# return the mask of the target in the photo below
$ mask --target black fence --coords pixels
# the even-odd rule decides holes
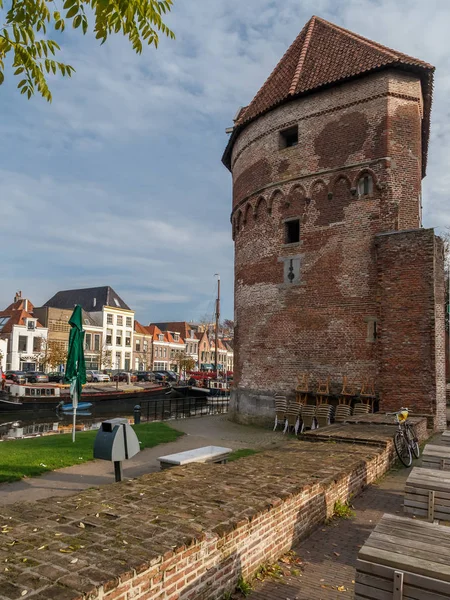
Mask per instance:
[[[166,398],[154,399],[140,402],[142,421],[161,421],[228,413],[230,398],[220,397],[197,398],[193,397],[179,398]]]

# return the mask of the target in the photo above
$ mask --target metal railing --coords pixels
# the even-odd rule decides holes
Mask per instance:
[[[196,417],[219,414],[223,414],[228,412],[230,399],[228,397],[208,398],[188,398],[173,398],[153,399],[141,402],[141,419],[144,421],[160,421]]]

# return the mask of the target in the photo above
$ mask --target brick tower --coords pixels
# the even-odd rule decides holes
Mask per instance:
[[[294,393],[298,373],[310,372],[313,385],[321,378],[330,376],[333,391],[339,391],[344,374],[354,381],[373,378],[382,410],[394,410],[406,405],[416,413],[433,416],[435,428],[445,428],[444,286],[442,245],[432,229],[421,229],[421,182],[426,170],[434,67],[424,62],[385,47],[316,17],[311,18],[249,105],[238,112],[223,161],[233,175],[232,231],[235,244],[235,389],[232,402],[235,418],[244,421],[263,421],[273,418],[274,392]]]

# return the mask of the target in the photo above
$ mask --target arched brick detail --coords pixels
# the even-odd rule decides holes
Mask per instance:
[[[252,224],[253,224],[253,208],[250,202],[248,202],[243,210],[243,225],[248,226]]]
[[[282,206],[285,196],[282,190],[278,188],[271,193],[268,203],[268,209],[269,213],[272,213],[273,206],[274,202],[278,202]]]
[[[267,202],[264,196],[260,196],[257,201],[255,205],[254,212],[254,220],[260,220],[265,217],[268,213],[268,207]]]
[[[240,232],[242,228],[242,224],[243,219],[242,215],[242,211],[239,209],[236,214],[235,219],[235,228],[236,234]]]
[[[353,184],[350,178],[347,174],[343,173],[339,173],[331,180],[329,188],[333,193],[334,194],[336,184],[340,179],[344,179],[347,183],[350,190],[353,186]]]
[[[300,184],[295,184],[290,189],[282,205],[282,210],[280,211],[284,219],[297,216],[302,218],[304,223],[305,221],[304,216],[306,211],[307,201],[306,199],[307,195],[304,186]]]
[[[366,175],[370,175],[372,177],[374,190],[381,190],[382,188],[380,184],[377,176],[375,172],[371,169],[367,167],[366,167],[362,169],[361,169],[356,176],[353,182],[353,186],[352,187],[357,189],[359,180]]]

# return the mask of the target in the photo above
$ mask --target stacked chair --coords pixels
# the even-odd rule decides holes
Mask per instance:
[[[287,406],[286,415],[286,420],[284,432],[285,433],[292,429],[293,429],[296,435],[300,426],[300,421],[302,406],[299,402],[293,401]]]
[[[287,422],[286,415],[287,409],[287,405],[286,396],[275,394],[275,415],[274,432],[280,424],[285,428]]]
[[[336,406],[335,414],[334,418],[335,422],[344,422],[350,415],[351,417],[351,411],[352,413],[351,406],[348,404],[338,404],[337,408]]]
[[[367,377],[363,379],[363,383],[360,394],[360,399],[369,404],[371,408],[372,413],[374,409],[374,404],[376,399],[374,379]]]
[[[318,427],[325,427],[331,424],[331,420],[333,413],[333,407],[328,404],[319,404],[316,408],[316,419]]]

